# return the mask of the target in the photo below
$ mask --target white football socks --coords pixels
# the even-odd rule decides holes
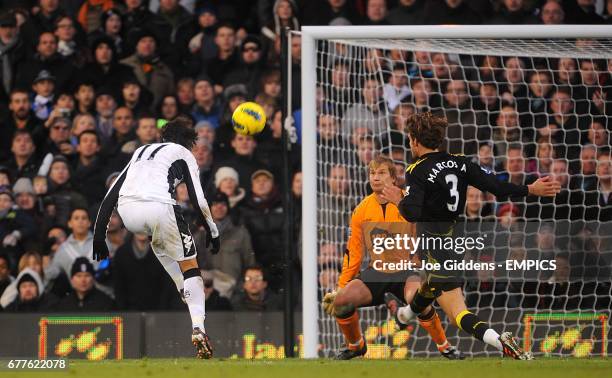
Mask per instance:
[[[204,324],[205,314],[205,299],[203,279],[198,276],[196,277],[190,277],[184,281],[184,297],[189,309],[193,328],[198,328],[203,332],[205,332]]]
[[[166,256],[156,254],[156,256],[160,262],[175,284],[178,292],[182,291],[184,284],[184,279],[183,274],[177,261],[174,260]]]
[[[397,316],[400,322],[404,324],[407,324],[410,320],[416,316],[416,313],[412,311],[410,305],[405,305],[407,306],[401,307],[398,309]]]
[[[503,350],[503,347],[499,339],[500,335],[494,330],[490,328],[485,331],[485,332],[483,336],[483,341],[501,351]]]

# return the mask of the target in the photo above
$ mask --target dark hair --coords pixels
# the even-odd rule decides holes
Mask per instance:
[[[411,137],[427,148],[434,149],[438,148],[444,140],[445,136],[445,130],[448,124],[447,119],[443,117],[435,116],[430,112],[424,112],[411,115],[406,122],[406,129]]]
[[[75,207],[70,210],[69,217],[68,219],[71,219],[73,215],[76,211],[84,211],[87,215],[88,218],[91,222],[91,217],[90,213],[88,209],[84,207]]]
[[[85,135],[94,135],[96,138],[98,144],[100,144],[100,139],[97,133],[93,130],[86,130],[80,133],[78,137],[78,142],[80,145],[82,137]]]
[[[29,91],[25,89],[21,88],[15,88],[10,91],[9,100],[12,100],[13,95],[17,94],[19,93],[27,95],[25,96],[29,96],[29,95]],[[28,97],[28,101],[29,99],[29,97]]]
[[[33,143],[33,138],[31,133],[27,130],[23,129],[19,129],[15,131],[12,138],[12,142],[14,142],[17,138],[19,136],[24,135],[28,135],[32,141]]]
[[[191,119],[183,116],[179,116],[173,120],[169,121],[162,130],[162,140],[165,142],[172,142],[181,145],[187,149],[191,149],[195,143],[197,138],[197,134],[193,127],[193,123]]]
[[[261,265],[255,264],[254,265],[250,265],[245,268],[243,272],[243,277],[245,276],[247,271],[252,270],[260,271],[263,277],[263,280],[266,281],[266,274],[264,269]]]

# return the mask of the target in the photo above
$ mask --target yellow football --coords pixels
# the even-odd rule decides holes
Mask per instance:
[[[232,122],[233,128],[237,133],[245,135],[254,135],[259,133],[264,129],[266,122],[266,116],[262,107],[258,104],[254,102],[245,102],[238,106],[233,113],[232,118]]]

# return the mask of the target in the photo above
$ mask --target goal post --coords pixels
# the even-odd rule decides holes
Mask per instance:
[[[320,302],[322,293],[319,287],[319,266],[318,255],[320,247],[321,230],[319,210],[321,203],[319,196],[322,184],[322,171],[334,163],[320,160],[321,150],[317,135],[321,103],[317,104],[317,92],[321,86],[329,85],[333,61],[345,59],[347,75],[383,74],[379,71],[366,73],[365,68],[368,50],[400,50],[408,52],[423,51],[453,55],[468,55],[472,58],[485,56],[518,57],[529,59],[543,58],[546,66],[554,59],[562,58],[585,59],[612,59],[612,26],[586,25],[464,25],[442,25],[438,26],[303,26],[301,32],[301,79],[302,167],[303,179],[302,202],[302,302],[303,356],[308,359],[329,355],[319,350],[321,343],[321,326],[331,319],[323,320]],[[359,96],[351,92],[352,88],[346,88],[346,94],[334,93],[347,107],[357,101]],[[351,183],[350,192],[355,201],[366,195],[357,183]],[[392,111],[384,104],[385,120],[381,125],[388,127]],[[456,59],[455,63],[463,74],[479,67],[465,67]],[[357,162],[347,159],[337,163],[353,167]],[[321,55],[329,54],[328,61],[322,63]],[[468,140],[460,137],[456,140],[462,145]],[[590,43],[575,43],[586,38]],[[335,148],[353,148],[346,144]],[[379,79],[378,86],[383,87],[384,81]],[[410,64],[395,60],[389,64],[401,63]],[[384,75],[390,75],[389,69],[385,69]],[[384,130],[380,134],[388,134],[390,130]],[[350,208],[343,211],[350,216]],[[347,228],[349,219],[347,215],[345,222]],[[333,114],[339,119],[342,114]],[[365,121],[355,118],[355,122]]]

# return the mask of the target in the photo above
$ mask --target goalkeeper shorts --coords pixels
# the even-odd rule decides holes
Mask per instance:
[[[359,276],[356,278],[362,281],[370,291],[372,296],[372,300],[371,305],[376,306],[384,304],[384,294],[387,292],[391,292],[399,298],[404,300],[404,289],[407,278],[413,275],[419,275],[412,271],[408,270],[395,273],[384,273],[370,267],[360,272]]]

